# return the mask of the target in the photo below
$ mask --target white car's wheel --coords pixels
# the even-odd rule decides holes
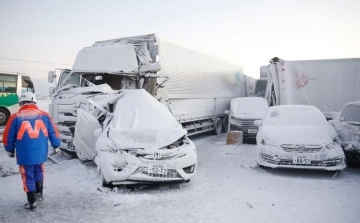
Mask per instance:
[[[105,180],[102,170],[101,173],[101,182],[102,186],[106,187],[110,185],[110,183],[109,183]]]
[[[77,147],[75,147],[76,154],[79,160],[83,161],[84,162],[89,161],[89,160],[85,155],[81,153]]]

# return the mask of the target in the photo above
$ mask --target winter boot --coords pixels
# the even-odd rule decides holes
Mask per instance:
[[[40,202],[44,201],[43,194],[43,183],[42,181],[40,182],[36,182],[36,202]]]
[[[25,204],[25,208],[33,211],[36,211],[36,192],[27,192],[27,196],[28,202],[29,203]]]

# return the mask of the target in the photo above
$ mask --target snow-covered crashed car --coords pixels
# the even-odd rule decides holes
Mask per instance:
[[[321,169],[331,171],[338,171],[345,168],[344,153],[341,147],[336,141],[337,135],[334,129],[326,120],[324,116],[317,107],[302,105],[282,105],[270,107],[267,112],[261,123],[257,123],[260,127],[257,136],[257,161],[259,165],[274,168],[290,168],[313,169]]]
[[[119,95],[102,101],[88,101],[94,107],[90,113],[80,108],[77,113],[77,122],[75,127],[74,144],[89,160],[94,160],[101,172],[102,181],[103,185],[110,184],[122,184],[164,182],[178,182],[189,181],[194,175],[196,169],[197,159],[195,146],[191,140],[186,136],[187,132],[176,120],[168,108],[159,102],[143,89],[137,90],[126,90]],[[101,127],[99,121],[104,115],[106,115]]]
[[[344,150],[346,157],[346,162],[348,166],[352,167],[356,167],[360,166],[360,101],[354,101],[356,102],[351,102],[345,105],[336,121],[335,120],[334,126],[336,131],[339,136],[339,140]]]

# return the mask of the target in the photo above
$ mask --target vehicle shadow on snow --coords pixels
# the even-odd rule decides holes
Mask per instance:
[[[114,185],[102,186],[97,189],[100,191],[106,193],[110,192],[119,194],[117,193],[140,192],[144,192],[148,193],[155,192],[170,190],[174,190],[181,189],[189,185],[189,183],[185,182],[183,183],[167,183],[162,184],[160,183],[142,184],[136,185],[138,184],[122,185]]]
[[[358,175],[360,178],[360,168],[357,169],[353,168],[346,168],[345,170],[338,172],[334,171],[314,170],[300,169],[280,168],[276,168],[274,169],[266,167],[260,167],[258,164],[257,167],[258,171],[261,171],[267,174],[270,174],[282,177],[291,178],[298,178],[319,179],[327,179],[331,178],[336,179],[343,179],[347,177],[349,175]]]

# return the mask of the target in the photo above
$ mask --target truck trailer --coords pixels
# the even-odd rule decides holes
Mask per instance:
[[[62,143],[61,148],[70,151],[77,152],[78,158],[82,157],[79,150],[73,145],[74,129],[77,117],[78,108],[86,109],[89,105],[87,100],[100,101],[110,94],[117,94],[125,89],[144,89],[169,108],[177,120],[187,131],[189,135],[211,131],[218,135],[225,130],[228,122],[228,116],[223,112],[230,109],[230,99],[247,95],[247,77],[243,74],[242,67],[188,48],[153,34],[139,36],[127,37],[95,42],[92,46],[84,48],[78,53],[72,69],[64,69],[60,71],[60,75],[56,84],[50,91],[54,95],[49,111],[59,129]],[[56,76],[54,72],[49,72],[49,82],[53,82]]]
[[[268,74],[265,98],[268,102],[270,106],[275,105],[311,105],[320,109],[324,114],[327,119],[332,119],[333,114],[338,113],[348,102],[360,100],[360,58],[342,59],[313,60],[293,61],[287,61],[274,57],[267,67],[267,72],[263,71]]]

